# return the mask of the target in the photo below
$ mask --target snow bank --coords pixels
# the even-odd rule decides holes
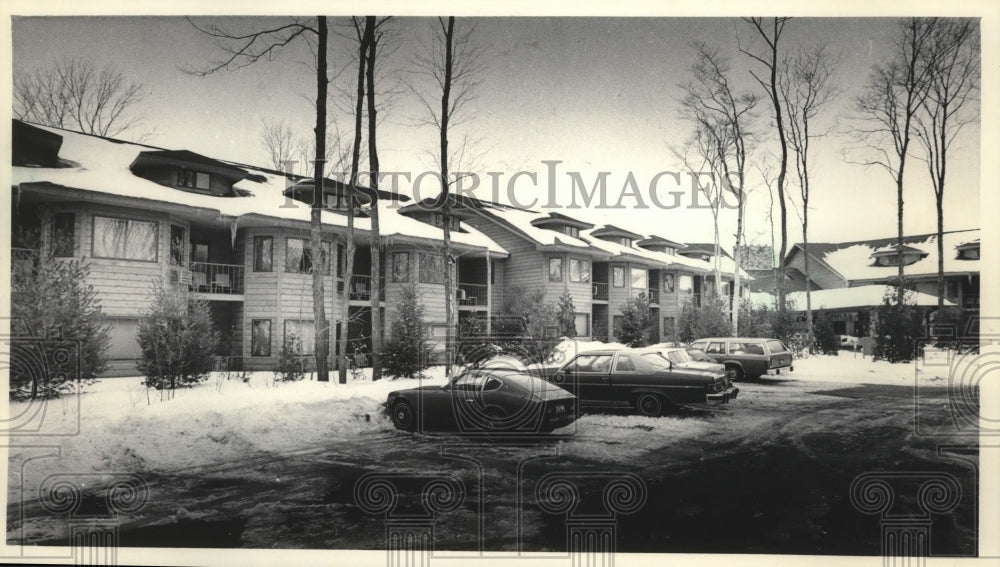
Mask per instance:
[[[911,363],[890,363],[884,360],[876,361],[857,352],[842,350],[836,355],[822,355],[799,359],[794,362],[794,371],[787,375],[783,372],[780,378],[804,381],[835,382],[849,384],[883,384],[909,386],[947,386],[952,380],[963,380],[977,372],[979,355],[973,354],[962,355],[950,351],[927,348],[923,358]]]
[[[389,391],[445,383],[443,367],[433,369],[427,379],[370,381],[370,373],[359,379],[349,379],[347,384],[309,380],[291,383],[274,383],[271,372],[251,373],[249,384],[236,379],[227,380],[219,373],[196,387],[177,391],[173,399],[160,398],[160,393],[142,387],[140,378],[116,378],[100,380],[79,395],[80,411],[47,412],[44,425],[46,431],[73,431],[80,416],[80,434],[61,439],[60,457],[28,462],[30,449],[9,449],[9,499],[16,502],[21,485],[22,462],[25,490],[35,489],[44,477],[54,472],[144,472],[196,467],[238,460],[260,452],[282,452],[310,446],[366,430],[393,428],[390,421],[380,412]],[[23,403],[11,403],[11,415],[17,415]],[[32,438],[13,437],[14,443],[30,444]]]

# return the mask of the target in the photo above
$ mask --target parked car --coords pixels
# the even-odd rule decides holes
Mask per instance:
[[[666,346],[672,343],[662,343],[645,348],[658,350],[662,354],[677,367],[726,373],[724,365],[716,363],[713,361],[702,352],[695,349],[689,349],[681,347]]]
[[[724,338],[703,338],[692,343],[689,347],[701,350],[715,362],[723,364],[730,380],[737,381],[744,379],[756,379],[765,374],[780,374],[785,368],[789,372],[794,370],[791,352],[780,340],[767,338],[722,337]]]
[[[577,415],[574,395],[559,386],[513,368],[504,367],[491,369],[476,369],[460,374],[444,386],[427,386],[390,392],[384,405],[396,428],[404,430],[456,430],[462,432],[484,431],[491,432],[545,433],[572,423]]]
[[[738,396],[739,388],[732,387],[723,372],[692,369],[676,365],[658,351],[657,349],[641,349],[597,350],[580,353],[547,378],[576,395],[580,406],[617,407],[632,407],[642,415],[659,416],[667,406],[676,405],[725,403]]]

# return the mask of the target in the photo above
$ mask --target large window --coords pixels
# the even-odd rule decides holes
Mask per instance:
[[[70,257],[74,256],[75,250],[75,213],[56,213],[53,218],[51,235],[53,256],[58,257]]]
[[[251,356],[260,357],[271,357],[271,320],[267,319],[252,319],[251,338]]]
[[[314,262],[314,256],[311,249],[309,240],[298,238],[286,238],[286,245],[285,271],[295,273],[312,273]],[[328,275],[331,273],[330,266],[330,252],[331,246],[329,242],[322,242],[322,261],[324,273]]]
[[[680,275],[678,279],[678,287],[679,291],[684,292],[689,292],[693,291],[693,277],[689,275]]]
[[[397,283],[408,282],[410,269],[409,253],[404,251],[402,252],[394,252],[392,258],[392,281]]]
[[[259,272],[270,272],[273,268],[273,238],[270,236],[254,236],[254,245],[253,256],[254,260],[253,267],[254,271]]]
[[[644,291],[647,289],[647,271],[643,268],[631,268],[631,288]]]
[[[101,258],[157,262],[158,225],[154,222],[95,216],[93,226],[92,253],[94,257]]]
[[[668,273],[663,275],[663,292],[668,293],[673,293],[675,288],[675,283],[674,274]]]
[[[445,272],[444,259],[442,255],[438,254],[421,253],[419,256],[419,283],[444,284]]]
[[[294,334],[302,341],[302,355],[310,355],[314,354],[315,340],[315,326],[312,320],[285,320],[284,325],[284,340]]]
[[[591,279],[591,265],[589,261],[585,260],[580,260],[571,258],[569,261],[569,280],[572,282],[589,283]]]
[[[548,280],[554,282],[563,282],[562,267],[562,258],[549,258],[548,263]]]

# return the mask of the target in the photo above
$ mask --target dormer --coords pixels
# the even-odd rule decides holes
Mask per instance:
[[[436,199],[427,198],[399,209],[400,214],[439,228],[443,228],[445,215],[442,211],[441,203]],[[462,204],[453,204],[449,212],[449,229],[455,231],[464,231],[461,226],[461,221],[468,218],[471,214]]]
[[[703,261],[709,261],[714,254],[714,245],[704,244],[687,244],[684,248],[679,250],[678,254],[686,257]],[[723,256],[728,256],[728,254],[720,248],[720,254]]]
[[[633,247],[633,243],[644,238],[642,235],[635,233],[610,225],[606,225],[598,229],[594,230],[589,234],[594,237],[606,241],[615,243],[627,247]]]
[[[978,238],[972,241],[963,243],[956,246],[956,259],[961,260],[980,260],[980,240]]]
[[[676,255],[678,250],[685,247],[684,245],[655,235],[652,235],[647,238],[637,241],[636,245],[644,249],[669,255]]]
[[[326,210],[343,213],[347,213],[350,198],[348,189],[348,185],[332,179],[324,179],[322,201]],[[314,202],[314,194],[315,182],[312,178],[300,180],[286,189],[284,195],[311,206]],[[367,212],[363,211],[360,207],[371,204],[372,198],[365,188],[355,187],[354,194],[354,211],[357,216],[368,216]]]
[[[536,227],[554,231],[576,238],[580,238],[580,231],[594,228],[593,224],[587,223],[562,214],[552,212],[544,217],[532,220],[531,224]]]
[[[904,266],[910,265],[928,256],[928,252],[909,246],[903,245],[900,255],[900,250],[895,244],[875,250],[870,257],[873,261],[872,266],[884,267],[893,266],[898,266],[901,260]]]
[[[12,162],[13,166],[38,167],[60,167],[59,152],[63,140],[62,136],[34,126],[15,119],[12,123]]]
[[[234,196],[233,185],[247,177],[249,173],[241,168],[186,150],[141,151],[129,167],[133,174],[164,186],[194,193],[219,196]]]

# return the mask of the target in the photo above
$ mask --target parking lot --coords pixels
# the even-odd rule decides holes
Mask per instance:
[[[850,499],[851,482],[862,473],[885,471],[952,475],[963,488],[956,506],[945,514],[932,516],[931,546],[935,555],[970,555],[976,552],[976,450],[938,449],[975,442],[952,428],[945,387],[920,388],[921,423],[939,427],[929,436],[915,431],[914,387],[808,382],[779,377],[743,384],[737,401],[709,409],[682,409],[661,418],[647,418],[623,412],[587,413],[571,426],[546,437],[503,439],[399,432],[382,416],[373,416],[367,430],[288,452],[262,452],[219,465],[143,473],[149,487],[149,504],[120,527],[121,541],[126,546],[154,546],[288,548],[382,548],[387,522],[419,513],[433,519],[436,549],[547,551],[567,549],[567,520],[602,513],[616,522],[618,551],[651,552],[840,554],[880,554],[880,515],[861,513]],[[24,534],[26,542],[65,542],[39,505],[28,503],[25,523],[11,516],[8,534]],[[390,510],[359,501],[358,484],[373,475],[388,478],[397,499]],[[609,481],[639,478],[638,503],[608,511],[604,494]],[[554,473],[573,485],[574,506],[555,510],[538,487]],[[424,480],[435,476],[452,483],[452,501],[428,512]],[[916,485],[897,487],[893,512],[920,513]]]

